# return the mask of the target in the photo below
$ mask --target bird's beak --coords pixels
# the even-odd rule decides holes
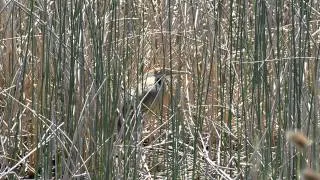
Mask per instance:
[[[190,72],[186,71],[181,71],[169,69],[165,68],[164,70],[164,74],[167,75],[171,75],[169,74],[175,75],[177,75],[182,74],[180,75],[185,74],[192,74]]]

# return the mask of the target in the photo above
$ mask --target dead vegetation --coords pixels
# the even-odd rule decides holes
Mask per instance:
[[[313,178],[312,172],[318,172],[319,150],[318,142],[319,96],[318,54],[319,34],[319,2],[263,1],[135,1],[27,1],[12,1],[0,0],[0,178],[39,178],[136,179],[238,179],[293,179],[303,176]],[[162,111],[156,113],[140,114],[136,108],[133,115],[125,112],[122,117],[126,123],[123,134],[119,134],[117,130],[119,115],[128,95],[147,71],[156,67],[169,68],[191,73],[177,76],[168,81],[168,98],[164,99]],[[287,140],[301,146],[302,151],[298,151]],[[301,134],[287,133],[290,129],[298,129]],[[309,168],[314,170],[301,172]],[[306,145],[311,149],[305,150]]]

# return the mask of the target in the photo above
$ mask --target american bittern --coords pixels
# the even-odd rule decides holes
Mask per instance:
[[[145,74],[143,79],[141,83],[139,83],[137,89],[133,89],[132,92],[133,96],[131,97],[137,98],[138,102],[141,103],[141,110],[142,114],[146,113],[150,111],[153,113],[159,113],[161,109],[161,107],[163,103],[163,99],[167,96],[168,96],[168,92],[169,88],[167,86],[168,79],[170,75],[180,74],[184,74],[187,72],[168,69],[158,68],[156,68],[149,71]]]
[[[135,115],[144,115],[147,113],[151,113],[157,115],[161,112],[162,107],[164,98],[168,97],[168,91],[167,82],[170,75],[182,74],[186,74],[188,72],[168,69],[159,68],[155,68],[145,73],[142,79],[135,88],[131,89],[129,96],[124,102],[122,110],[123,115],[127,117],[132,118],[134,113],[138,113]],[[118,125],[118,128],[120,128],[122,124],[121,120]]]

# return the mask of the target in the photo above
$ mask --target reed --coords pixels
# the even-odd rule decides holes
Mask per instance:
[[[318,55],[319,26],[318,21],[319,1],[211,1],[207,0],[199,1],[78,1],[74,0],[64,1],[0,1],[0,179],[34,178],[47,179],[57,178],[118,179],[296,179],[307,175],[300,170],[311,168],[313,173],[319,171],[319,147],[318,143],[319,131]],[[144,78],[155,67],[189,73],[175,75],[167,74],[167,96],[161,100],[156,112],[145,115],[139,110],[140,98],[132,96],[132,92],[139,92],[138,84],[143,84]],[[123,111],[124,105],[128,103],[127,99],[131,99],[130,111]],[[123,123],[119,134],[119,118]]]

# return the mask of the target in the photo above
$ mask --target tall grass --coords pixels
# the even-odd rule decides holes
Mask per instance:
[[[0,179],[33,178],[49,179],[53,178],[122,179],[300,179],[309,167],[314,172],[319,172],[319,92],[318,58],[319,54],[319,1],[169,1],[36,1],[10,1],[0,0],[0,173]],[[132,92],[137,92],[145,74],[155,67],[167,68],[190,72],[182,75],[170,75],[167,79],[167,89],[162,108],[157,112],[141,113],[138,99],[132,96]],[[294,137],[306,136],[310,143],[300,145]],[[298,136],[292,136],[296,131],[303,132]]]

